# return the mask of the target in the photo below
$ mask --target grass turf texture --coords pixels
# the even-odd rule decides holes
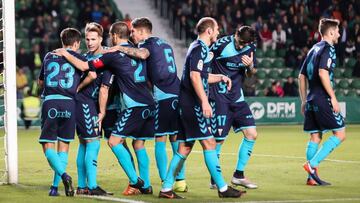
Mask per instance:
[[[347,140],[328,157],[329,160],[323,162],[320,166],[320,175],[323,179],[332,183],[330,187],[310,187],[305,185],[307,176],[301,165],[305,162],[305,149],[309,136],[301,131],[301,126],[258,126],[259,136],[254,148],[252,157],[246,169],[245,175],[258,184],[259,188],[255,190],[247,190],[247,194],[242,199],[226,199],[226,201],[262,201],[307,200],[330,200],[328,202],[338,202],[347,201],[360,202],[359,186],[360,182],[360,134],[360,125],[347,125]],[[62,183],[60,185],[61,197],[48,197],[48,190],[52,180],[53,173],[44,156],[38,140],[39,130],[19,130],[19,186],[0,185],[0,202],[39,202],[43,201],[50,202],[93,202],[100,201],[81,197],[69,198],[64,195]],[[127,184],[127,178],[105,141],[102,139],[98,167],[98,184],[105,189],[115,193],[114,198],[137,200],[148,202],[174,202],[174,200],[157,199],[157,196],[161,186],[154,157],[154,141],[148,141],[146,145],[150,160],[151,180],[154,190],[154,196],[147,195],[128,197],[120,195]],[[209,189],[209,176],[204,162],[200,144],[197,143],[192,153],[186,162],[186,174],[189,192],[181,194],[187,198],[177,202],[220,202],[216,191]],[[221,162],[222,171],[227,181],[230,181],[237,159],[238,147],[243,135],[231,133],[222,149]],[[74,141],[70,147],[69,162],[67,171],[73,178],[75,188],[77,185],[76,156],[78,141]],[[168,142],[167,147],[170,162],[171,147]],[[327,133],[324,140],[331,134]],[[2,160],[0,167],[4,168]]]

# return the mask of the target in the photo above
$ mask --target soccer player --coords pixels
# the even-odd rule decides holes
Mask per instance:
[[[234,35],[224,37],[217,40],[210,49],[214,54],[214,62],[212,65],[212,73],[226,75],[231,78],[233,86],[231,90],[227,91],[225,82],[221,82],[211,87],[210,92],[210,100],[215,102],[215,114],[211,120],[212,128],[214,136],[217,142],[216,148],[217,154],[220,158],[221,147],[228,134],[232,125],[235,133],[242,131],[244,136],[238,152],[238,159],[235,171],[231,180],[232,184],[243,186],[247,188],[254,189],[258,186],[245,177],[244,170],[250,158],[257,135],[255,123],[252,113],[247,103],[244,98],[242,87],[242,82],[244,77],[252,75],[256,72],[255,65],[255,60],[254,53],[256,49],[255,40],[255,30],[248,26],[241,26]],[[210,188],[214,189],[216,186],[211,178]]]
[[[156,101],[155,130],[155,154],[156,162],[160,178],[163,182],[166,175],[168,160],[167,162],[166,143],[167,135],[169,135],[169,139],[171,143],[173,154],[176,153],[179,145],[176,140],[176,136],[178,132],[178,120],[177,111],[178,97],[180,85],[180,81],[177,75],[175,60],[171,46],[163,40],[157,37],[152,36],[152,22],[147,18],[143,17],[141,18],[137,18],[132,21],[132,26],[131,35],[134,42],[139,45],[139,48],[135,48],[120,46],[118,46],[118,50],[130,56],[146,60],[150,81],[153,86],[153,93]],[[174,190],[180,192],[185,192],[188,190],[185,180],[185,172],[184,165],[177,175]]]
[[[166,178],[163,183],[162,188],[159,194],[159,198],[182,198],[175,193],[172,189],[177,171],[182,165],[191,151],[196,140],[199,140],[202,146],[206,165],[211,175],[214,179],[219,189],[218,193],[219,197],[240,197],[243,193],[227,185],[223,178],[215,149],[216,143],[207,120],[213,116],[213,110],[208,101],[208,92],[209,84],[223,82],[227,85],[227,89],[231,89],[231,80],[226,76],[219,74],[209,74],[211,61],[213,56],[210,52],[208,46],[215,41],[219,33],[217,23],[213,18],[207,17],[200,19],[196,26],[196,30],[198,34],[198,39],[191,44],[188,50],[182,78],[181,81],[179,101],[180,127],[180,131],[176,139],[180,141],[178,151],[173,157],[169,166]]]
[[[345,140],[345,125],[344,120],[340,112],[340,107],[333,89],[334,82],[334,71],[336,64],[336,55],[334,46],[338,41],[340,35],[338,26],[340,22],[337,20],[324,18],[319,21],[319,31],[323,39],[314,45],[309,51],[300,71],[299,78],[299,89],[300,97],[302,102],[301,106],[301,110],[305,117],[304,124],[304,131],[310,133],[310,138],[306,150],[306,157],[308,161],[304,165],[304,169],[309,173],[307,185],[319,185],[323,186],[331,184],[320,179],[317,170],[320,163],[336,148]],[[330,131],[334,134],[325,141],[319,150],[318,147],[322,139],[323,133]],[[309,91],[307,95],[307,81]]]
[[[98,112],[98,105],[99,89],[102,88],[100,102],[104,102],[106,104],[107,100],[108,90],[111,85],[113,80],[113,76],[109,70],[98,73],[96,79],[93,76],[92,72],[88,72],[82,83],[79,86],[78,91],[79,91],[76,97],[76,121],[77,125],[76,127],[79,140],[79,145],[77,157],[78,185],[76,192],[77,195],[100,195],[102,196],[107,195],[107,192],[97,185],[97,160],[100,147],[100,136],[101,138],[99,123],[105,114],[105,109],[101,109]],[[88,23],[85,28],[85,41],[88,51],[85,55],[87,60],[92,60],[101,56],[102,46],[101,46],[103,31],[102,26],[94,22],[92,23]],[[86,84],[94,79],[90,84]]]
[[[122,96],[123,102],[123,110],[120,115],[113,131],[108,141],[108,143],[128,177],[130,183],[123,193],[125,195],[130,195],[137,194],[135,190],[139,190],[144,194],[152,194],[152,188],[150,184],[149,167],[149,159],[144,146],[145,140],[153,139],[154,135],[154,125],[155,103],[147,83],[148,81],[145,63],[141,61],[133,59],[118,51],[105,54],[99,58],[86,63],[73,57],[69,53],[62,49],[59,54],[63,55],[69,60],[79,67],[92,67],[99,69],[106,67],[114,74]],[[111,27],[109,33],[113,45],[122,45],[131,46],[128,42],[130,31],[126,24],[122,22],[116,22]],[[131,161],[131,157],[129,153],[123,145],[126,138],[133,138],[133,146],[137,156],[140,177],[137,176],[135,169]]]
[[[75,97],[77,88],[80,82],[82,71],[88,70],[88,67],[75,69],[67,60],[50,52],[45,56],[38,81],[39,85],[44,87],[42,96],[44,97],[42,108],[41,134],[39,140],[42,145],[45,155],[51,167],[55,173],[54,182],[50,189],[49,196],[59,196],[58,189],[59,179],[55,176],[60,176],[64,184],[66,196],[74,196],[74,190],[72,184],[72,179],[66,172],[66,168],[68,160],[69,143],[74,139],[75,129]],[[60,35],[62,44],[64,49],[68,49],[68,53],[81,60],[86,62],[86,59],[75,52],[80,48],[81,34],[78,30],[72,28],[65,28]],[[58,143],[56,154],[55,147],[55,143]]]

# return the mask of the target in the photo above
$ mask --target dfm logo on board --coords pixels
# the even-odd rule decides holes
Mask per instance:
[[[266,118],[295,118],[296,114],[296,107],[295,102],[267,102],[265,107],[262,103],[258,102],[255,102],[249,105],[250,109],[251,110],[255,120],[257,120],[263,118],[266,114]]]
[[[296,107],[295,102],[268,102],[267,105],[267,117],[270,118],[295,118],[296,114]]]

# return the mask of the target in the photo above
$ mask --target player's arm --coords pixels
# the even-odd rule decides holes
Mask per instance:
[[[224,75],[220,74],[209,74],[208,81],[209,84],[219,83],[220,82],[224,82],[227,86],[228,91],[230,91],[230,90],[232,86],[232,82],[230,78]]]
[[[306,99],[307,89],[307,80],[305,75],[303,74],[299,74],[299,78],[298,76],[299,82],[299,93],[301,101],[301,113],[304,114],[305,110]]]
[[[105,53],[119,51],[131,57],[133,57],[139,59],[145,60],[146,59],[150,56],[150,53],[148,49],[146,48],[141,48],[127,47],[119,45],[117,46],[111,47],[110,49],[104,50],[103,49],[103,53]]]
[[[66,60],[72,64],[78,69],[82,71],[86,71],[90,69],[89,68],[87,61],[84,61],[76,57],[71,54],[64,48],[59,48],[61,49],[57,49],[52,52],[56,55],[64,57]]]
[[[251,52],[250,55],[251,56],[245,55],[243,55],[241,59],[242,59],[242,63],[246,66],[246,75],[247,77],[251,77],[253,75],[257,72],[257,69],[255,67],[255,59],[253,53],[255,52]]]
[[[190,78],[191,82],[196,94],[200,101],[204,117],[207,118],[213,117],[212,116],[212,109],[209,103],[208,98],[206,94],[202,83],[202,79],[201,72],[195,71],[191,71],[190,74]]]
[[[339,113],[340,111],[340,107],[335,95],[334,91],[332,87],[330,78],[329,71],[330,71],[333,59],[330,57],[331,51],[330,47],[326,47],[323,51],[320,58],[319,63],[319,77],[323,87],[331,99],[331,103],[333,108],[333,110],[335,113]],[[335,54],[335,51],[333,51],[333,54]]]
[[[109,86],[102,84],[99,91],[99,99],[98,97],[99,104],[99,108],[98,121],[100,129],[101,129],[102,120],[103,120],[106,114],[106,109],[108,98],[109,90]]]
[[[319,76],[322,84],[325,90],[330,97],[334,112],[337,113],[341,112],[340,111],[340,107],[335,95],[333,88],[332,88],[329,74],[328,70],[324,69],[319,69]]]
[[[87,75],[84,80],[80,83],[77,89],[77,93],[78,92],[82,89],[88,85],[97,78],[97,75],[95,71],[89,71]]]

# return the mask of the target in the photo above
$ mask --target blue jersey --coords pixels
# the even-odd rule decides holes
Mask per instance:
[[[179,103],[182,105],[189,106],[200,105],[199,99],[192,85],[190,77],[190,72],[195,71],[200,73],[204,90],[207,95],[209,91],[208,78],[209,72],[211,72],[210,67],[211,61],[213,56],[210,52],[208,47],[202,40],[198,39],[191,44],[188,50],[184,67],[181,81],[180,90]]]
[[[78,93],[77,98],[83,100],[92,99],[96,101],[97,103],[99,94],[99,90],[102,84],[107,86],[109,87],[112,85],[113,79],[112,73],[108,70],[104,70],[106,71],[97,71],[97,75],[96,79],[85,87]],[[93,55],[87,52],[84,56],[88,61],[96,59],[102,56],[101,54]],[[83,75],[82,79],[84,79],[87,75],[87,73]]]
[[[315,44],[310,50],[307,55],[306,59],[305,59],[300,72],[301,74],[305,75],[308,80],[309,92],[307,96],[307,100],[310,101],[316,98],[330,98],[323,86],[320,79],[319,74],[319,69],[324,69],[329,71],[330,80],[333,87],[334,85],[334,76],[333,72],[336,65],[336,55],[334,46],[331,45],[325,41],[322,41]]]
[[[115,75],[115,79],[121,93],[123,105],[124,109],[135,107],[146,106],[155,104],[154,100],[147,82],[148,80],[145,61],[137,60],[133,59],[122,53],[118,51],[109,53],[103,55],[97,59],[88,62],[90,67],[98,69],[106,67]],[[127,43],[122,45],[124,46],[130,47],[130,44]]]
[[[177,76],[177,72],[173,52],[171,46],[161,39],[156,37],[150,37],[138,46],[141,48],[146,48],[150,52],[150,56],[146,59],[149,78],[153,86],[154,97],[157,101],[179,96],[178,95],[179,93],[180,80]]]
[[[223,82],[215,84],[211,87],[210,96],[212,99],[216,95],[222,102],[229,103],[240,102],[244,101],[244,97],[242,89],[242,82],[245,76],[246,66],[242,62],[241,58],[245,55],[251,56],[250,55],[252,51],[254,56],[256,49],[256,44],[251,44],[246,46],[239,50],[235,49],[235,41],[234,36],[226,36],[219,39],[214,43],[210,49],[214,54],[214,61],[211,66],[213,74],[222,74],[228,76],[232,81],[232,87],[230,91],[227,91],[227,85]],[[256,61],[255,57],[253,59],[254,65],[256,68]]]
[[[83,72],[73,67],[64,57],[60,57],[49,52],[44,58],[39,77],[39,81],[40,80],[44,81],[44,88],[42,96],[46,98],[55,97],[60,97],[75,98],[78,86],[80,82],[81,76]],[[77,53],[69,49],[69,53],[78,58],[84,61],[87,61],[84,57]]]

